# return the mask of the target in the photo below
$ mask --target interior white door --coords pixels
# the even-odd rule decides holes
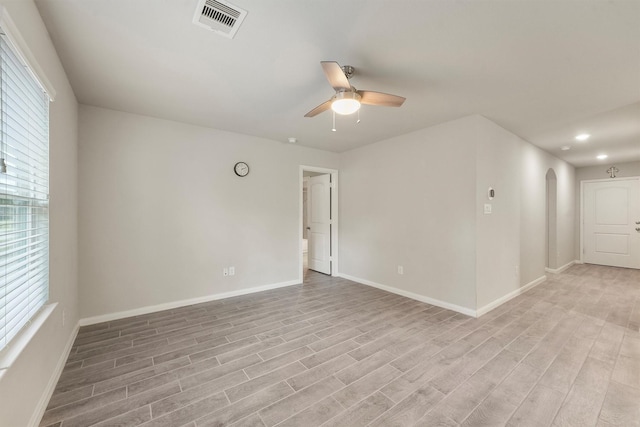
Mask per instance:
[[[310,229],[308,235],[308,268],[326,274],[331,274],[331,207],[330,174],[325,174],[317,176],[310,177],[308,187],[308,201],[309,223]]]
[[[583,183],[583,261],[587,263],[640,269],[640,178],[619,178],[614,180],[587,182]]]

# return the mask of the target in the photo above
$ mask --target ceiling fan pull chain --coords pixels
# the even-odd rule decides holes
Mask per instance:
[[[333,124],[332,131],[335,132],[336,132],[335,120],[336,114],[334,110],[333,112]]]
[[[356,124],[359,124],[360,122],[360,109],[358,109],[357,114],[357,119]]]

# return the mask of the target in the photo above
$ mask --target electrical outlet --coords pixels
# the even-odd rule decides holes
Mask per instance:
[[[223,276],[225,276],[225,277],[229,275],[229,269],[226,267],[224,267],[223,270]]]
[[[232,266],[230,267],[229,268],[229,276],[234,276],[235,274],[235,268],[236,267]]]
[[[403,275],[404,274],[404,270],[403,266],[399,265],[397,267],[397,272],[399,275]]]

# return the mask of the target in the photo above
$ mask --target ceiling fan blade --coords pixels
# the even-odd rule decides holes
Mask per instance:
[[[361,104],[384,106],[395,107],[399,107],[405,102],[406,98],[400,96],[378,92],[370,91],[358,90],[357,92],[361,97]]]
[[[305,113],[305,117],[313,117],[331,108],[331,100],[328,100],[313,109],[306,114]]]
[[[321,65],[326,76],[328,81],[331,85],[336,91],[343,90],[349,90],[351,86],[345,74],[341,67],[337,62],[333,61],[321,61]]]

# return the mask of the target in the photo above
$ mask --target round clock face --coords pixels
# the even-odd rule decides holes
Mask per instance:
[[[249,171],[249,166],[244,162],[239,162],[235,164],[234,169],[235,174],[241,177],[244,177],[248,175]]]

